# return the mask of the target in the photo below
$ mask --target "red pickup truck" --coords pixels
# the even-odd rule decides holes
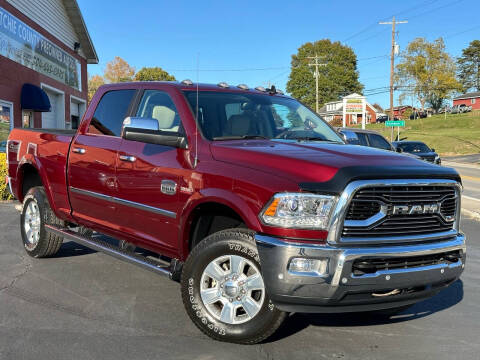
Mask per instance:
[[[459,278],[466,260],[465,239],[459,228],[461,180],[456,170],[431,164],[393,152],[346,144],[337,132],[304,105],[272,88],[195,84],[186,80],[180,83],[164,82],[125,83],[102,86],[95,95],[77,130],[15,129],[11,132],[7,146],[10,189],[17,199],[22,202],[21,233],[26,253],[37,258],[54,256],[64,240],[74,241],[180,281],[182,298],[187,312],[198,328],[214,339],[247,344],[259,342],[271,335],[281,324],[288,312],[319,312],[396,311],[435,294]],[[145,256],[146,249],[159,257]]]

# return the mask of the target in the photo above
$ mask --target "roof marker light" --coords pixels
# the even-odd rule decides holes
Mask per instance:
[[[230,86],[225,82],[221,82],[216,85],[222,88],[229,88]]]
[[[266,92],[266,89],[265,88],[261,86],[257,86],[255,89],[255,90],[263,92]]]
[[[244,84],[240,84],[236,87],[241,89],[244,90],[249,90],[249,89],[248,85]]]
[[[192,80],[188,79],[186,79],[182,81],[181,84],[187,85],[189,86],[193,85],[193,84]]]

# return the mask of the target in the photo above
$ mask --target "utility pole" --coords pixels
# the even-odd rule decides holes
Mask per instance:
[[[314,59],[315,61],[315,63],[311,64],[307,64],[310,66],[315,66],[315,70],[314,75],[316,82],[316,109],[315,109],[318,114],[319,110],[319,66],[324,66],[328,65],[324,63],[319,63],[318,60],[322,57],[320,57],[317,55],[313,56],[315,57],[306,57],[309,59]]]
[[[394,16],[391,21],[387,22],[379,22],[379,24],[385,24],[392,25],[392,37],[391,54],[391,58],[390,81],[390,120],[393,120],[394,116],[393,108],[394,88],[394,61],[396,44],[395,41],[395,28],[396,24],[399,24],[408,23],[408,21],[396,21]]]

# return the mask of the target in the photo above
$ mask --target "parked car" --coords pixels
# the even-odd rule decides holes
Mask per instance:
[[[376,122],[381,123],[383,123],[388,120],[388,115],[382,114],[384,115],[380,115],[376,118]]]
[[[6,153],[6,151],[7,141],[1,141],[0,144],[0,153]]]
[[[396,151],[395,147],[386,139],[382,135],[375,131],[370,130],[366,130],[355,128],[340,128],[336,129],[343,135],[347,143],[354,145],[360,145],[365,146],[372,147],[385,150]]]
[[[440,165],[441,163],[441,159],[439,155],[435,151],[435,149],[428,147],[425,143],[418,141],[398,141],[393,143],[396,149],[401,149],[403,153],[408,153],[413,154],[419,157],[423,160]]]
[[[9,135],[8,158],[8,184],[15,197],[23,203],[20,219],[21,240],[26,253],[35,258],[54,257],[64,240],[76,242],[179,281],[182,299],[188,316],[201,331],[214,339],[245,344],[257,343],[272,335],[289,313],[308,312],[394,311],[435,295],[458,279],[464,268],[466,253],[465,237],[459,228],[460,175],[453,169],[440,167],[393,152],[346,144],[334,130],[316,114],[296,100],[271,89],[198,84],[183,82],[150,82],[107,84],[97,90],[77,130],[33,129],[14,128]],[[362,132],[373,146],[391,149],[384,139],[373,133]],[[157,258],[133,251],[137,246],[158,254]],[[91,231],[111,236],[107,243]]]

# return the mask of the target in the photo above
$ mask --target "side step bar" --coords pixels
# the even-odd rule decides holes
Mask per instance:
[[[96,251],[102,252],[118,259],[120,259],[148,270],[161,275],[173,278],[173,274],[170,266],[166,265],[162,265],[152,260],[132,252],[127,252],[104,241],[92,238],[84,237],[73,231],[65,228],[61,228],[51,225],[45,224],[45,229],[48,231],[79,244]]]

